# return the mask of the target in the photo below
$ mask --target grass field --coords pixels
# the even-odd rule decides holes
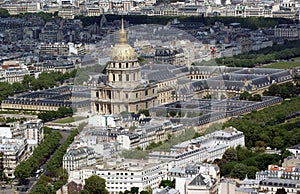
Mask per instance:
[[[287,69],[296,67],[300,67],[300,62],[275,62],[277,63],[273,63],[269,65],[264,66],[263,68],[268,68],[283,69]]]
[[[295,57],[297,58],[292,58],[292,60],[300,60],[300,57]]]
[[[54,121],[54,123],[60,123],[61,124],[70,123],[81,120],[86,119],[86,117],[66,117],[68,118],[64,118]]]

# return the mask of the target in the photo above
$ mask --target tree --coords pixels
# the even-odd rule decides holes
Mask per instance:
[[[7,9],[3,8],[0,8],[0,19],[2,17],[3,18],[11,16],[10,15]]]
[[[90,194],[108,194],[108,191],[106,189],[105,179],[102,178],[96,175],[94,175],[85,180],[84,190],[88,192]]]
[[[247,158],[243,160],[242,159],[242,164],[246,165],[247,166],[257,166],[258,165],[256,160],[255,157],[249,157]]]
[[[146,191],[150,194],[152,194],[153,190],[152,189],[148,184],[145,188],[145,192]]]
[[[250,99],[253,101],[262,101],[261,95],[257,94],[254,94],[252,98]]]
[[[6,82],[2,82],[1,84],[0,82],[0,101],[1,101],[9,96],[11,96],[15,93],[14,92],[12,85]]]
[[[44,134],[50,134],[52,130],[52,129],[46,126],[44,126]]]
[[[297,95],[297,88],[291,83],[284,83],[279,85],[275,84],[271,85],[268,90],[264,92],[264,95],[271,96],[279,96],[283,98],[289,98],[289,97]]]
[[[263,141],[256,141],[255,144],[256,147],[265,148],[266,147],[266,143]]]
[[[23,78],[22,84],[28,88],[28,87],[34,78],[29,75],[25,75]]]
[[[46,22],[47,22],[54,18],[58,18],[58,16],[56,12],[55,13],[51,13],[39,12],[38,15]]]
[[[177,115],[177,111],[173,110],[169,111],[169,115],[172,117],[175,117]]]
[[[222,158],[226,160],[228,162],[237,161],[238,159],[237,153],[235,149],[231,147],[232,148],[227,149],[223,155]]]
[[[292,153],[288,150],[284,150],[282,154],[282,158],[287,158],[287,157],[292,155]]]
[[[14,82],[12,85],[14,92],[23,92],[24,91],[24,87],[21,83],[17,82]]]
[[[175,188],[175,179],[172,180],[174,181],[168,180],[162,180],[160,184],[159,183],[159,187],[168,187]]]
[[[278,188],[275,194],[287,194],[287,193],[284,188],[280,188],[279,190]]]
[[[195,132],[194,137],[193,135],[193,139],[197,138],[203,135],[204,134],[198,133],[200,132]]]
[[[34,171],[38,169],[38,168],[55,149],[60,140],[62,136],[59,132],[52,132],[48,135],[47,135],[43,142],[36,148],[31,156],[26,160],[21,162],[16,168],[14,174],[16,178],[23,179],[28,178]]]
[[[299,130],[294,130],[300,127],[300,121],[297,125],[296,122],[291,122],[293,118],[291,117],[299,111],[300,98],[296,97],[277,105],[268,107],[258,111],[249,113],[241,118],[237,119],[233,119],[223,124],[226,127],[232,126],[237,128],[244,133],[245,137],[246,147],[250,148],[254,147],[257,141],[264,141],[267,147],[276,147],[282,149],[291,145],[295,145],[299,140],[300,134]],[[288,118],[290,122],[284,122],[285,119],[281,116],[284,115],[284,118]],[[277,123],[281,121],[285,123]]]
[[[240,95],[239,99],[242,100],[249,100],[251,98],[251,94],[248,94],[250,93],[246,91],[241,94]]]
[[[242,164],[238,163],[240,164],[236,164],[231,171],[230,176],[233,178],[237,178],[241,180],[243,180],[248,172],[248,169],[246,165]]]
[[[139,194],[139,188],[137,187],[131,187],[131,191],[130,189],[131,194]]]
[[[261,170],[263,170],[267,169],[268,165],[271,164],[278,164],[279,160],[280,160],[280,156],[276,154],[260,154],[255,157],[255,158],[257,162],[257,166],[255,167],[257,167]]]
[[[245,147],[238,146],[236,149],[238,160],[238,161],[242,161],[249,158],[250,157],[254,156],[253,155],[252,151],[248,149]]]
[[[225,162],[221,160],[220,171],[221,176],[224,176],[229,175],[234,166],[238,163],[236,162],[231,162],[223,163],[221,162]]]
[[[25,161],[24,161],[20,163],[17,167],[14,173],[14,174],[17,178],[24,179],[29,177],[31,172],[29,165],[27,165]]]
[[[277,136],[273,139],[273,147],[274,147],[279,149],[283,147],[284,143],[283,139],[281,138],[283,137]]]
[[[178,112],[178,117],[184,117],[185,116],[185,112],[181,111]]]
[[[260,171],[259,170],[257,167],[253,166],[248,166],[247,171],[247,176],[251,179],[255,179],[256,177],[256,172]]]

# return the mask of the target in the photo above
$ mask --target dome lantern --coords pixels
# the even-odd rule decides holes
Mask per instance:
[[[137,60],[137,55],[134,50],[127,42],[126,36],[126,32],[124,28],[124,21],[122,17],[122,24],[120,32],[120,36],[119,43],[115,45],[115,46],[112,51],[111,58],[111,60],[116,61],[130,61]]]

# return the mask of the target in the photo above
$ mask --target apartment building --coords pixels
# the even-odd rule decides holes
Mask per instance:
[[[72,171],[69,172],[69,182],[72,181],[82,184],[84,184],[84,179],[89,177],[93,175],[98,175],[106,180],[106,189],[112,194],[117,194],[122,191],[123,192],[126,190],[130,190],[131,187],[138,187],[140,191],[144,190],[149,187],[152,189],[156,189],[159,188],[159,184],[166,174],[168,167],[168,163],[163,162],[155,160],[135,160],[113,159],[108,161],[103,165],[88,168],[84,168]]]
[[[170,180],[174,180],[175,178],[175,189],[179,191],[179,193],[192,193],[196,192],[203,193],[201,192],[208,193],[215,193],[220,180],[220,170],[218,166],[213,164],[202,163],[198,163],[194,162],[182,167],[175,166],[168,170],[167,179]]]
[[[63,18],[66,19],[74,19],[74,17],[80,13],[80,11],[79,7],[75,6],[68,5],[66,6],[61,6],[59,9],[58,15]]]
[[[22,2],[9,3],[1,5],[1,7],[7,9],[10,15],[15,15],[29,13],[36,13],[40,11],[41,11],[41,3],[39,2],[31,2],[27,1],[27,2],[22,1]]]
[[[54,56],[64,56],[79,55],[83,55],[86,53],[84,44],[76,44],[69,42],[71,43],[41,43],[39,44],[37,49],[36,52],[42,54],[46,54]]]
[[[25,75],[29,75],[29,72],[27,67],[20,61],[5,61],[4,60],[3,65],[0,66],[0,81],[5,82],[11,83],[18,82],[22,82],[23,79]]]
[[[282,38],[288,40],[295,40],[299,39],[300,35],[300,25],[292,25],[286,24],[283,24],[275,26],[274,32],[274,36],[278,38]]]
[[[0,127],[0,137],[12,138],[13,139],[25,138],[31,144],[35,147],[43,141],[44,137],[44,131],[43,124],[42,120],[38,119],[33,119],[35,120],[29,120],[22,122],[7,123],[7,124]]]
[[[24,135],[25,139],[29,140],[33,140],[36,144],[37,145],[41,143],[43,141],[44,137],[44,127],[43,123],[41,119],[35,119],[37,120],[32,120],[26,121],[22,124],[20,124],[21,131],[22,130],[24,130]]]
[[[269,178],[271,179],[267,179],[260,181],[259,193],[262,194],[274,194],[276,193],[278,189],[282,189],[283,188],[286,192],[288,194],[296,194],[300,192],[300,181],[298,180],[283,179],[277,178]]]
[[[86,166],[90,166],[95,164],[96,163],[95,152],[92,148],[88,147],[75,147],[75,146],[68,149],[63,158],[63,168],[67,170],[69,173],[69,171],[79,169]]]
[[[111,143],[108,139],[104,140],[102,137],[106,136],[106,138],[109,134],[104,132],[103,130],[103,133],[94,133],[90,131],[85,134],[81,134],[79,138],[75,140],[72,144],[72,146],[74,145],[78,147],[88,147],[93,149],[95,153],[95,158],[98,159],[98,158],[107,159],[112,157],[116,155],[120,149],[120,146],[118,142],[115,142],[115,140],[112,140]]]
[[[76,194],[81,193],[79,192],[83,190],[83,188],[82,184],[78,184],[73,181],[72,181],[68,183],[67,183],[61,187],[57,192],[56,190],[56,194],[68,194],[73,193],[71,194]]]
[[[13,139],[4,137],[0,137],[0,159],[2,162],[2,168],[4,173],[6,177],[11,178],[15,178],[14,173],[15,169],[20,162],[26,158],[27,154],[27,142],[25,138],[19,139]]]
[[[126,131],[122,132],[117,135],[117,141],[120,145],[120,147],[127,150],[136,148],[138,147],[144,149],[150,144],[153,143],[163,142],[167,139],[169,134],[180,134],[184,129],[183,125],[173,124],[168,121],[164,121],[159,123],[158,121],[154,121],[144,126],[137,126],[137,129],[135,129],[135,132],[130,132]]]
[[[124,132],[117,136],[117,141],[122,145],[120,146],[124,149],[130,150],[128,149],[133,149],[137,148],[140,144],[140,140],[141,138],[139,134],[127,132]]]
[[[192,162],[201,162],[205,160],[212,161],[218,158],[221,158],[225,151],[230,147],[235,147],[239,145],[244,146],[245,144],[243,132],[238,131],[232,127],[226,129],[223,131],[218,131],[189,141],[183,142],[172,147],[170,152],[157,152],[159,151],[151,152],[149,155],[150,158],[162,159],[166,159],[171,160],[172,165],[177,166],[184,166]]]
[[[283,163],[282,167],[280,167],[278,166],[273,164],[269,165],[267,170],[256,172],[256,180],[262,180],[274,178],[279,178],[295,180],[300,180],[300,160],[296,158],[286,158]],[[287,164],[291,164],[292,165],[287,165]]]
[[[199,174],[186,185],[186,194],[217,194],[218,190],[218,184],[217,180],[214,179],[209,176],[210,175]]]
[[[69,61],[50,61],[48,62],[40,63],[36,63],[34,66],[35,69],[40,72],[59,72],[64,73],[69,72],[69,73],[73,71],[75,68],[75,66],[73,62]]]
[[[296,156],[300,155],[300,144],[296,144],[298,145],[294,145],[292,146],[287,148],[287,150],[291,152],[294,156]]]

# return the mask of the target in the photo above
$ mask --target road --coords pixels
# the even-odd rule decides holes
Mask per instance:
[[[19,193],[22,194],[28,193],[32,190],[34,189],[39,177],[44,174],[46,174],[47,170],[46,165],[48,160],[52,158],[52,157],[55,152],[54,152],[46,162],[41,166],[40,165],[40,169],[44,169],[43,173],[40,174],[37,178],[35,177],[31,177],[32,179],[32,184],[29,188],[27,192],[24,193],[22,192]],[[62,138],[59,143],[59,145],[63,144],[67,138],[71,131],[66,131],[56,130],[52,130],[55,131],[59,131],[62,136]]]

